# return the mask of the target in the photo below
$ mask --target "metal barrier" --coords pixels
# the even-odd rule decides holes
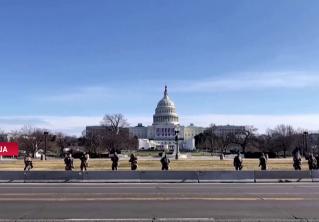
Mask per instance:
[[[51,182],[92,182],[117,183],[121,182],[126,183],[141,183],[145,182],[156,183],[231,183],[249,183],[280,182],[319,182],[319,171],[315,170],[313,171],[90,171],[82,173],[78,171],[33,171],[29,172],[25,175],[23,171],[0,171],[0,182],[42,182],[46,183]]]
[[[303,182],[312,182],[312,178],[311,171],[255,171],[255,182]]]
[[[206,183],[211,182],[209,183],[216,182],[214,183],[222,182],[226,183],[227,182],[231,182],[235,183],[236,182],[249,183],[253,183],[254,181],[254,171],[201,171],[203,172],[199,172],[199,182],[202,183]]]
[[[312,182],[319,182],[319,170],[315,170],[311,171],[312,178]]]
[[[140,171],[140,178],[141,182],[153,182],[157,183],[161,182],[165,183],[166,182],[185,183],[198,183],[198,172],[196,171]]]

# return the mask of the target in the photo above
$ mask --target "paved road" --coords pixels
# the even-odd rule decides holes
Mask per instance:
[[[103,218],[114,219],[124,218],[137,221],[141,221],[152,218],[202,218],[229,219],[248,218],[253,220],[260,218],[292,219],[299,218],[319,218],[319,184],[310,183],[306,184],[293,184],[286,184],[0,184],[0,218],[5,219],[99,219]]]

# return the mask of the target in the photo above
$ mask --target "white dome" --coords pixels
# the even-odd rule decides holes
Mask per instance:
[[[167,86],[165,86],[164,96],[158,103],[156,108],[155,113],[153,116],[153,124],[161,124],[165,123],[178,124],[179,122],[178,116],[176,112],[175,104],[174,103],[168,96],[167,90]]]

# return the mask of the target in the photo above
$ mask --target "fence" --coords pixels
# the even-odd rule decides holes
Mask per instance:
[[[52,182],[56,183],[63,182],[91,182],[118,183],[122,182],[129,183],[207,183],[253,183],[276,182],[319,182],[319,171],[313,171],[92,171],[84,172],[83,174],[77,171],[34,171],[30,172],[26,175],[20,171],[0,171],[0,182],[43,182],[47,183]]]

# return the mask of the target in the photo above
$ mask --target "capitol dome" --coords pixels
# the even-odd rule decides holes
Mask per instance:
[[[153,124],[175,124],[173,125],[179,124],[179,120],[176,110],[174,102],[169,98],[167,91],[167,86],[165,86],[164,95],[164,96],[158,103],[156,108],[155,113],[153,116]]]

